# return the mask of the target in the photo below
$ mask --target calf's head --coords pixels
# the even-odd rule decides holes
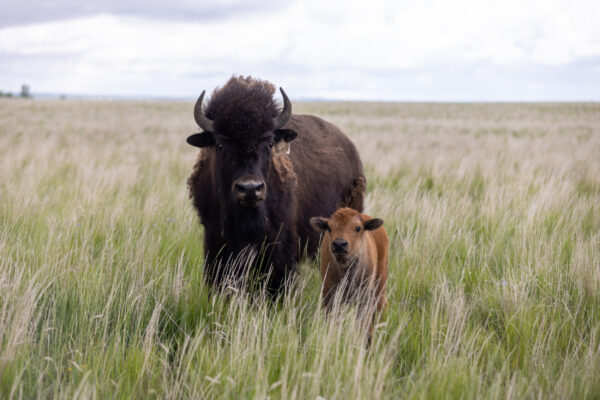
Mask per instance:
[[[314,229],[323,233],[325,237],[329,237],[330,247],[321,249],[324,251],[329,251],[341,266],[348,267],[359,258],[363,248],[364,238],[365,232],[374,230],[382,226],[383,220],[376,218],[371,218],[362,214],[355,210],[348,208],[340,208],[329,218],[316,217],[311,218],[310,222]]]
[[[187,137],[187,143],[193,146],[210,149],[214,157],[214,176],[220,192],[230,202],[244,208],[256,208],[262,205],[268,194],[268,178],[274,154],[286,147],[282,146],[296,138],[297,132],[281,128],[289,119],[292,112],[291,103],[284,91],[280,88],[284,103],[283,110],[279,112],[273,100],[274,87],[270,83],[242,77],[233,77],[224,87],[215,91],[205,113],[203,107],[204,90],[196,103],[194,111],[195,121],[204,131]]]

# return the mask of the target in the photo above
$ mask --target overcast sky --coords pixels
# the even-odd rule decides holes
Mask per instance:
[[[233,74],[257,76],[284,87],[292,99],[412,100],[421,101],[600,100],[600,1],[506,0],[502,1],[450,0],[408,1],[401,0],[339,1],[309,0],[299,1],[218,0],[139,1],[115,0],[86,2],[82,0],[28,1],[0,0],[0,90],[18,92],[22,83],[30,84],[33,93],[78,94],[109,96],[196,97],[202,90],[221,85]]]

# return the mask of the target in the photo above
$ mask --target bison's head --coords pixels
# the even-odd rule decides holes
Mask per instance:
[[[342,267],[348,267],[352,265],[354,261],[358,259],[363,250],[364,238],[364,232],[377,229],[384,223],[381,219],[368,217],[355,210],[348,208],[340,208],[332,215],[330,219],[317,217],[310,218],[310,222],[314,229],[329,236],[330,247],[327,249],[323,248],[322,251],[329,251]]]
[[[233,203],[245,208],[257,208],[266,199],[269,189],[267,183],[274,154],[287,146],[281,146],[296,138],[297,132],[282,128],[289,119],[292,112],[291,103],[285,92],[281,89],[284,105],[280,113],[273,100],[274,87],[267,82],[254,80],[250,78],[232,78],[225,86],[214,93],[205,113],[203,107],[204,90],[195,104],[194,116],[197,123],[204,131],[187,137],[187,141],[190,145],[203,148],[210,148],[214,156],[215,177],[221,194]]]

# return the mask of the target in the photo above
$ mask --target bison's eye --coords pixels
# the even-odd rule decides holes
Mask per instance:
[[[216,145],[217,150],[219,151],[223,150],[223,145],[220,143]]]
[[[360,232],[360,228],[361,230],[360,226],[357,226],[355,229],[356,232]]]
[[[274,142],[273,141],[269,141],[268,144],[268,145],[271,149],[274,145]]]

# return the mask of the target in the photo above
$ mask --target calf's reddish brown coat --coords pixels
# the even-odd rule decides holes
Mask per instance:
[[[385,288],[388,276],[388,237],[381,219],[371,217],[349,208],[340,208],[329,219],[317,217],[311,218],[310,222],[315,230],[323,232],[323,237],[321,251],[321,273],[323,281],[322,292],[322,307],[329,311],[333,304],[334,297],[338,289],[342,289],[342,301],[350,302],[361,296],[359,292],[364,289],[374,304],[366,308],[371,312],[383,310],[386,304]],[[369,323],[369,334],[373,328]]]

